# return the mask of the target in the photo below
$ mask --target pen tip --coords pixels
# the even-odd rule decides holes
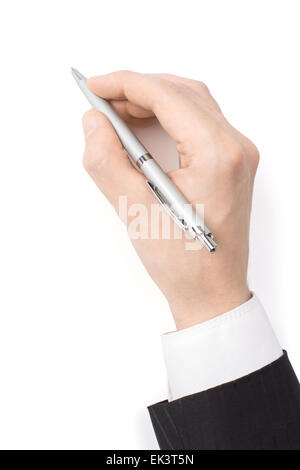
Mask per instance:
[[[72,67],[71,66],[71,71],[73,76],[77,82],[84,79],[86,78],[76,69]]]

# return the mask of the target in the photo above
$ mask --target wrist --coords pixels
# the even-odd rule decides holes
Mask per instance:
[[[176,325],[177,330],[184,329],[209,320],[239,306],[250,299],[252,295],[246,283],[244,286],[239,286],[238,288],[230,289],[225,286],[217,291],[211,292],[207,295],[200,290],[196,295],[191,295],[187,292],[180,296],[175,296],[168,302]]]

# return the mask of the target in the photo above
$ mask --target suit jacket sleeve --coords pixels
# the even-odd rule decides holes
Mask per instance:
[[[187,450],[234,449],[300,449],[300,386],[289,360],[286,351],[280,358],[261,369],[239,379],[214,388],[169,402],[164,401],[148,407],[153,426],[160,448],[166,450],[183,449]]]

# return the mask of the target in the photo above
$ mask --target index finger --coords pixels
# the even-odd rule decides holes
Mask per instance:
[[[170,80],[156,76],[127,71],[121,71],[91,78],[88,81],[89,88],[96,94],[108,100],[126,100],[140,107],[153,112],[169,135],[177,142],[183,141],[191,136],[191,132],[197,124],[197,128],[198,138],[201,132],[206,133],[205,126],[201,126],[201,122],[205,124],[205,117],[195,100],[195,92],[179,83],[175,83]]]

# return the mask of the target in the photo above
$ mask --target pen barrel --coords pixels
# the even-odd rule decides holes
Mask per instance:
[[[187,229],[190,230],[194,227],[200,227],[205,233],[209,233],[209,231],[205,225],[203,219],[196,211],[180,191],[164,172],[158,164],[153,158],[145,160],[140,168],[142,172],[154,187],[156,187],[159,192],[167,203],[170,209],[176,214],[179,219],[184,221],[187,225]]]
[[[127,125],[114,109],[110,103],[104,99],[97,96],[87,88],[86,80],[81,80],[79,83],[79,87],[81,88],[92,107],[97,110],[103,113],[109,120],[113,126],[123,146],[130,157],[134,163],[142,156],[148,153],[147,149],[143,145],[133,133]]]

